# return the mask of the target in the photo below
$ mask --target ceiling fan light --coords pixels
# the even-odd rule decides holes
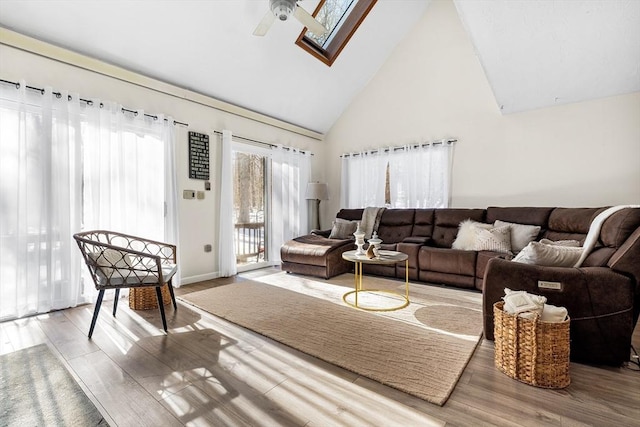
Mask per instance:
[[[296,5],[295,0],[271,0],[271,10],[278,19],[282,21],[285,21],[292,15]]]

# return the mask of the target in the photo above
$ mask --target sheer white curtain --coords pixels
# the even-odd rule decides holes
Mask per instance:
[[[153,117],[146,116],[142,110],[131,113],[123,113],[121,105],[95,99],[87,109],[82,128],[84,172],[84,202],[83,229],[106,229],[177,244],[178,240],[177,181],[175,166],[175,132],[173,120],[160,115]],[[179,287],[179,273],[172,283]]]
[[[271,199],[272,207],[271,212],[270,259],[274,264],[280,263],[280,248],[283,243],[297,236],[304,234],[308,231],[308,210],[305,196],[306,186],[310,179],[311,161],[310,153],[287,147],[277,146],[272,149],[272,192]]]
[[[352,153],[343,155],[342,160],[341,195],[341,206],[347,208],[360,208],[370,206],[386,206],[396,208],[414,208],[449,207],[454,144],[448,140],[429,144],[411,145],[381,149],[371,152]],[[386,200],[385,191],[388,187],[390,200]]]
[[[222,277],[229,277],[237,274],[236,253],[234,239],[234,209],[233,190],[234,186],[233,175],[233,153],[232,132],[228,130],[222,130],[221,171],[221,189],[219,215],[219,232],[218,251],[219,273]]]
[[[348,208],[358,208],[370,206],[385,206],[385,183],[386,169],[390,159],[390,154],[389,150],[379,149],[381,150],[366,151],[355,153],[346,154],[342,156],[341,204],[341,207]]]
[[[80,104],[78,95],[62,92],[56,96],[48,86],[42,93],[27,89],[25,82],[21,80],[19,89],[0,83],[0,320],[74,306],[80,301],[82,291],[80,278],[81,266],[80,254],[71,235],[80,229],[81,212],[80,208],[81,188]]]
[[[450,196],[450,183],[453,148],[453,143],[437,143],[433,144],[411,145],[405,146],[403,150],[398,150],[391,156],[389,182],[392,197],[391,206],[399,208],[403,207],[426,208],[444,208],[449,206]]]

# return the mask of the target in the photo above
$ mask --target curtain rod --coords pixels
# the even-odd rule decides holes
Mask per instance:
[[[431,142],[419,144],[409,144],[405,146],[400,146],[392,147],[381,149],[376,149],[368,151],[364,151],[364,154],[375,154],[381,151],[385,153],[392,151],[400,151],[405,150],[407,146],[414,148],[425,147],[430,145],[451,144],[457,142],[457,139],[442,139],[442,140]],[[355,153],[345,153],[339,156],[342,157],[353,157],[361,155],[360,151]]]
[[[256,140],[249,138],[243,137],[232,133],[232,137],[235,138],[244,140],[254,144],[265,145],[271,148],[278,147],[278,146],[279,145],[266,142]],[[218,135],[222,135],[221,131],[214,130],[213,132]],[[283,146],[282,148],[288,151],[292,149],[293,148],[289,147]],[[303,154],[307,154],[307,150],[298,150],[299,152]],[[314,156],[314,154],[310,152],[309,151],[309,155]]]
[[[2,79],[0,79],[0,82],[12,85],[19,89],[21,85],[19,82],[15,82]],[[25,85],[25,88],[40,92],[42,94],[44,94],[45,90],[44,88],[40,88],[28,85]],[[137,111],[129,109],[122,107],[121,109],[123,113],[126,112],[132,113],[136,115],[138,114]],[[88,105],[93,105],[93,100],[85,99],[80,97],[79,100],[86,103]],[[157,120],[159,116],[145,113],[144,116]],[[177,125],[189,126],[188,124],[174,120],[172,124]],[[53,93],[57,98],[61,98],[61,92],[54,92]],[[71,95],[68,95],[69,102],[72,98]],[[104,104],[100,102],[100,108],[102,108]],[[168,121],[168,118],[163,120]]]

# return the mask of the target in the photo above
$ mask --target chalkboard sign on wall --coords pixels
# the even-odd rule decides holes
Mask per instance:
[[[209,180],[209,136],[205,134],[189,131],[189,178],[194,179]]]

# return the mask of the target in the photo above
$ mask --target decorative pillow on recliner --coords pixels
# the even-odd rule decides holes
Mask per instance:
[[[509,226],[511,229],[511,250],[516,253],[520,251],[530,243],[536,239],[541,229],[540,226],[513,223],[497,220],[493,223],[495,227]]]
[[[533,264],[543,266],[573,267],[580,258],[583,248],[579,247],[552,245],[539,242],[530,242],[512,261],[528,264]]]
[[[490,229],[477,228],[476,239],[473,250],[479,251],[484,250],[498,252],[502,252],[511,254],[511,226],[504,226],[502,227],[497,227]]]
[[[353,221],[345,220],[340,218],[336,218],[333,222],[331,233],[329,238],[334,239],[345,239],[354,238],[353,234],[357,228],[357,221]]]
[[[476,239],[477,231],[483,229],[491,229],[493,225],[478,222],[468,219],[460,223],[456,238],[452,244],[452,249],[469,250],[474,250]]]

